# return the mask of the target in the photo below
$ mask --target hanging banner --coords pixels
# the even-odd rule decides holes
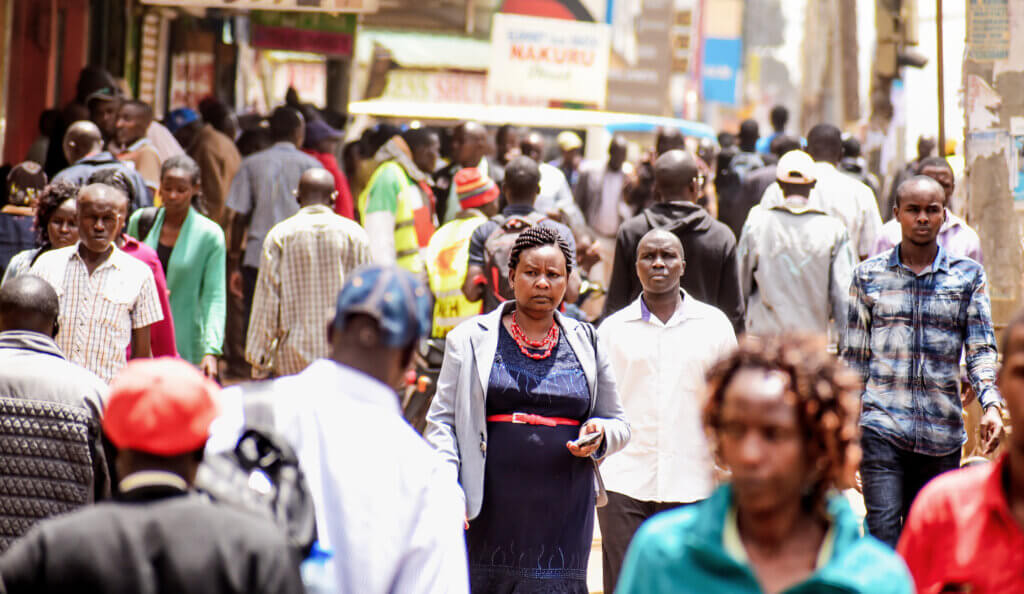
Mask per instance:
[[[353,14],[335,16],[321,13],[291,13],[271,11],[253,11],[250,16],[252,27],[252,46],[263,49],[277,49],[306,52],[345,57],[352,55],[357,16]]]
[[[379,0],[141,0],[141,4],[172,6],[182,8],[196,7],[286,11],[300,11],[342,13],[370,13],[378,11]]]
[[[604,107],[609,60],[610,33],[608,25],[505,14],[495,14],[491,30],[491,57],[487,80],[488,96],[491,102],[505,104],[540,104],[599,108]]]

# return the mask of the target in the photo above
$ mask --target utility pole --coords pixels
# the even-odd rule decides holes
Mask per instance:
[[[965,0],[967,9],[967,42],[964,62],[967,194],[969,219],[981,238],[994,324],[997,329],[1003,329],[1021,302],[1022,257],[1020,224],[1024,201],[1014,201],[1014,187],[1018,186],[1020,146],[1024,136],[1024,68],[1021,53],[1024,49],[1024,28],[1012,27],[1011,23],[1020,22],[1024,14],[1024,3],[1013,1],[1000,3]]]

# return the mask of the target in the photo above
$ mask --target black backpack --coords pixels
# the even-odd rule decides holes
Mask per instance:
[[[270,520],[280,527],[293,551],[301,558],[307,557],[317,539],[315,512],[311,493],[293,448],[273,428],[272,400],[275,396],[271,388],[274,382],[260,382],[242,385],[245,423],[242,434],[233,450],[214,455],[205,456],[199,468],[195,483],[196,489],[215,501],[254,513]]]

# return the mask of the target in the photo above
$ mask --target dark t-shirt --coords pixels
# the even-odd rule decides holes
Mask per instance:
[[[468,261],[470,265],[484,266],[484,246],[487,239],[500,225],[499,219],[493,218],[478,227],[471,237],[469,247],[469,257]],[[537,225],[548,226],[556,230],[569,246],[572,257],[571,267],[575,268],[575,262],[576,246],[574,237],[571,231],[566,225],[550,219],[544,219]],[[502,211],[501,216],[505,217],[530,215],[536,211],[532,206],[518,205],[509,205]]]

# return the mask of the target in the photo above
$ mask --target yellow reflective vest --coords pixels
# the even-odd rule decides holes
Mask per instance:
[[[469,243],[473,232],[488,219],[483,214],[467,218],[456,219],[444,225],[434,233],[425,252],[425,258],[430,288],[435,297],[432,334],[432,338],[442,338],[459,323],[481,313],[481,301],[470,302],[463,294],[462,287],[465,281],[468,267]]]
[[[429,187],[422,187],[409,177],[401,165],[392,160],[382,163],[373,174],[358,201],[361,220],[365,221],[367,214],[385,210],[391,212],[395,217],[394,241],[396,264],[416,274],[423,272],[423,261],[420,250],[427,246],[434,229],[429,202],[430,191]]]

